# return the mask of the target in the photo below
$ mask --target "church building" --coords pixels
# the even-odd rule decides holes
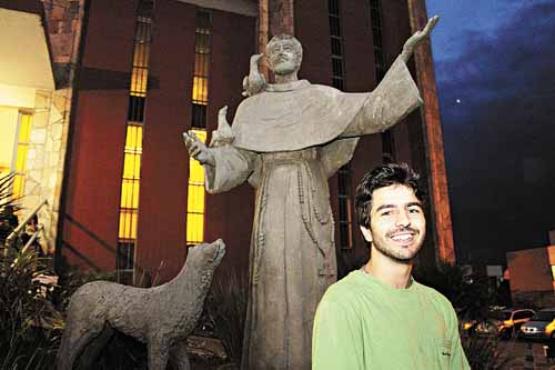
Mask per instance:
[[[155,282],[167,281],[181,269],[189,245],[222,238],[228,248],[220,271],[247,273],[255,193],[247,183],[224,194],[212,195],[205,193],[203,167],[189,158],[181,137],[184,131],[192,130],[207,143],[217,126],[218,110],[227,104],[230,123],[241,99],[243,77],[248,74],[250,55],[262,52],[272,35],[291,33],[303,44],[303,63],[298,77],[349,92],[369,92],[376,87],[410,35],[424,26],[428,18],[423,0],[0,0],[0,173],[16,172],[14,191],[20,199],[23,215],[39,207],[39,222],[45,226],[42,241],[54,257],[58,268],[67,264],[86,270],[115,271],[120,282],[131,283],[147,278]],[[369,249],[359,232],[353,205],[354,189],[364,173],[376,165],[392,161],[407,162],[423,175],[428,191],[428,236],[418,263],[455,262],[440,119],[430,44],[422,45],[409,65],[424,99],[424,106],[388,131],[361,138],[353,159],[329,180],[335,223],[335,239],[340,275],[364,262]]]

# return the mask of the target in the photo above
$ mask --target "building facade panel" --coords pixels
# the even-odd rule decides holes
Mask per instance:
[[[344,76],[344,83],[345,91],[354,92],[358,92],[371,91],[376,85],[374,62],[373,43],[370,25],[370,16],[368,2],[367,0],[357,0],[347,1],[343,0],[341,9],[342,19],[349,20],[342,23],[344,65],[345,69]]]
[[[113,270],[115,266],[115,250],[117,243],[117,234],[119,198],[128,96],[128,88],[121,76],[129,76],[136,5],[134,1],[113,2],[108,0],[97,0],[90,3],[87,28],[82,40],[84,48],[81,65],[78,96],[72,126],[71,140],[72,144],[66,176],[68,176],[64,196],[63,233],[62,237],[63,251],[69,262],[104,270]]]
[[[379,3],[381,8],[382,20],[382,36],[385,62],[386,66],[390,65],[400,53],[403,45],[407,38],[411,34],[408,9],[406,1],[400,0],[380,0]]]
[[[186,251],[185,228],[187,198],[188,160],[182,138],[182,132],[190,128],[192,85],[194,58],[194,42],[197,7],[173,0],[157,1],[154,10],[154,30],[151,47],[150,64],[150,85],[146,100],[141,181],[138,236],[136,254],[136,273],[147,272],[156,279],[165,280],[175,275],[182,266]]]
[[[242,78],[248,74],[250,56],[255,53],[256,29],[255,18],[237,14],[218,11],[212,11],[212,49],[207,126],[209,131],[217,129],[218,112],[221,107],[229,105],[227,120],[231,123],[238,105],[244,98],[241,94],[242,90]],[[246,183],[228,192],[214,195],[210,194],[206,195],[206,205],[205,240],[209,242],[221,237],[227,245],[226,255],[219,270],[224,273],[234,271],[246,272],[248,268],[248,259],[254,210],[254,190]]]
[[[99,69],[106,69],[112,71],[118,71],[129,72],[131,61],[131,52],[133,45],[133,39],[135,28],[136,12],[138,0],[113,1],[107,0],[94,0],[89,2],[85,10],[87,14],[88,20],[86,27],[86,31],[82,61],[83,65]]]
[[[327,2],[325,1],[294,1],[295,35],[303,45],[303,62],[298,77],[307,79],[312,83],[330,85],[332,79],[331,56],[331,51]]]

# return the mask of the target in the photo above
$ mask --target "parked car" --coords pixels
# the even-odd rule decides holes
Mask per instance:
[[[476,327],[478,323],[478,320],[472,319],[464,319],[466,320],[462,320],[462,328],[463,332],[469,335],[470,335],[474,334]]]
[[[509,338],[515,336],[519,331],[521,326],[532,318],[536,313],[530,309],[505,309],[501,310],[491,311],[488,315],[487,319],[480,322],[476,325],[475,332],[482,335],[495,335],[504,338]]]
[[[555,308],[550,308],[548,309],[544,309],[537,311],[534,317],[520,327],[520,336],[525,338],[546,339],[555,339]]]

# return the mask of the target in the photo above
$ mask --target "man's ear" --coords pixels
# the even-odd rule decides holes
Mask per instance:
[[[361,231],[365,240],[368,242],[372,242],[373,240],[371,231],[367,228],[362,226],[360,226]]]

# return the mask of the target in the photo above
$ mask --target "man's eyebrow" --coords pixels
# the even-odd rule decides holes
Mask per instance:
[[[376,210],[376,212],[378,212],[384,209],[388,209],[395,208],[395,205],[391,204],[386,204],[379,206]]]
[[[398,206],[391,204],[383,204],[378,207],[375,212],[378,212],[385,209],[390,209],[395,208]],[[421,202],[417,201],[415,202],[411,202],[406,204],[405,207],[409,207],[418,206],[419,208],[423,209],[423,206]]]
[[[423,209],[423,206],[421,202],[417,201],[415,202],[411,202],[406,205],[406,207],[418,206],[419,208]]]

